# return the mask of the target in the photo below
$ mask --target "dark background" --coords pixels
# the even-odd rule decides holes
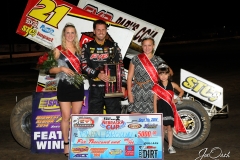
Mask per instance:
[[[161,43],[177,41],[202,39],[211,38],[216,38],[234,36],[239,36],[240,25],[239,20],[238,5],[232,2],[228,1],[207,2],[199,1],[186,2],[182,1],[170,1],[166,2],[162,1],[149,1],[131,0],[127,1],[119,0],[96,0],[99,2],[126,13],[151,23],[166,29],[162,38]],[[1,38],[0,41],[1,44],[16,43],[30,43],[30,40],[16,34],[16,31],[21,18],[27,4],[28,0],[12,1],[8,0],[6,1],[1,1],[2,10],[0,10],[1,20],[1,30],[0,34]],[[78,4],[79,0],[65,0],[74,5]]]

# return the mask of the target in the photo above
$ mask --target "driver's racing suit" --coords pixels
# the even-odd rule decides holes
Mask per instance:
[[[121,51],[116,42],[112,42],[109,40],[105,40],[104,45],[100,45],[94,40],[91,41],[83,45],[82,50],[82,55],[81,62],[83,74],[87,74],[89,81],[90,88],[89,89],[88,114],[103,114],[104,104],[105,106],[107,115],[108,114],[120,114],[121,112],[121,99],[120,97],[108,98],[104,98],[105,92],[105,82],[101,81],[98,77],[98,75],[103,68],[104,64],[109,63],[110,63],[109,50],[112,49],[115,57],[111,60],[115,63],[120,63],[121,65],[121,69],[122,87],[126,87],[126,80],[121,52]],[[111,71],[111,75],[116,74],[112,69]]]

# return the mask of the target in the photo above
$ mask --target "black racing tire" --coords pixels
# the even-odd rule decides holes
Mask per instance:
[[[202,144],[207,138],[210,132],[211,124],[208,114],[202,105],[198,103],[191,100],[183,100],[183,104],[177,104],[177,108],[179,116],[180,116],[187,131],[187,134],[181,133],[176,134],[175,130],[173,128],[173,146],[178,147],[176,148],[189,149],[194,148]]]
[[[10,126],[12,134],[14,138],[19,144],[25,148],[30,149],[31,147],[31,125],[32,107],[32,96],[28,96],[19,101],[15,106],[12,111],[10,119]]]

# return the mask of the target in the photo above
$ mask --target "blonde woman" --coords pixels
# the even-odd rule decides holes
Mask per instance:
[[[84,96],[84,85],[81,85],[80,88],[76,88],[70,81],[70,80],[76,73],[81,74],[80,61],[81,53],[81,49],[79,45],[78,37],[75,26],[71,23],[67,23],[63,29],[62,34],[61,41],[61,45],[56,47],[54,51],[55,58],[58,62],[58,67],[53,67],[48,71],[52,74],[56,74],[56,76],[59,80],[57,90],[57,96],[60,106],[62,118],[61,125],[61,129],[64,141],[64,153],[67,158],[69,154],[69,123],[71,114],[79,114],[81,110],[83,102]]]
[[[152,113],[154,112],[153,105],[153,97],[152,88],[154,84],[158,82],[158,78],[157,69],[160,63],[164,62],[164,60],[160,57],[153,54],[154,50],[155,42],[153,38],[148,36],[148,37],[143,38],[142,43],[142,48],[143,52],[136,56],[132,58],[129,67],[127,80],[128,96],[129,103],[128,110],[131,114],[138,113]],[[170,70],[170,74],[172,75],[173,73],[171,69]],[[134,80],[133,85],[132,82],[133,78]]]

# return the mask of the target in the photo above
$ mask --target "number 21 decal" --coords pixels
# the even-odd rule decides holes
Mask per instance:
[[[28,15],[36,19],[52,26],[56,28],[57,28],[58,24],[68,12],[71,8],[67,6],[63,5],[59,6],[56,6],[56,3],[52,0],[41,0],[36,6],[32,8]]]

